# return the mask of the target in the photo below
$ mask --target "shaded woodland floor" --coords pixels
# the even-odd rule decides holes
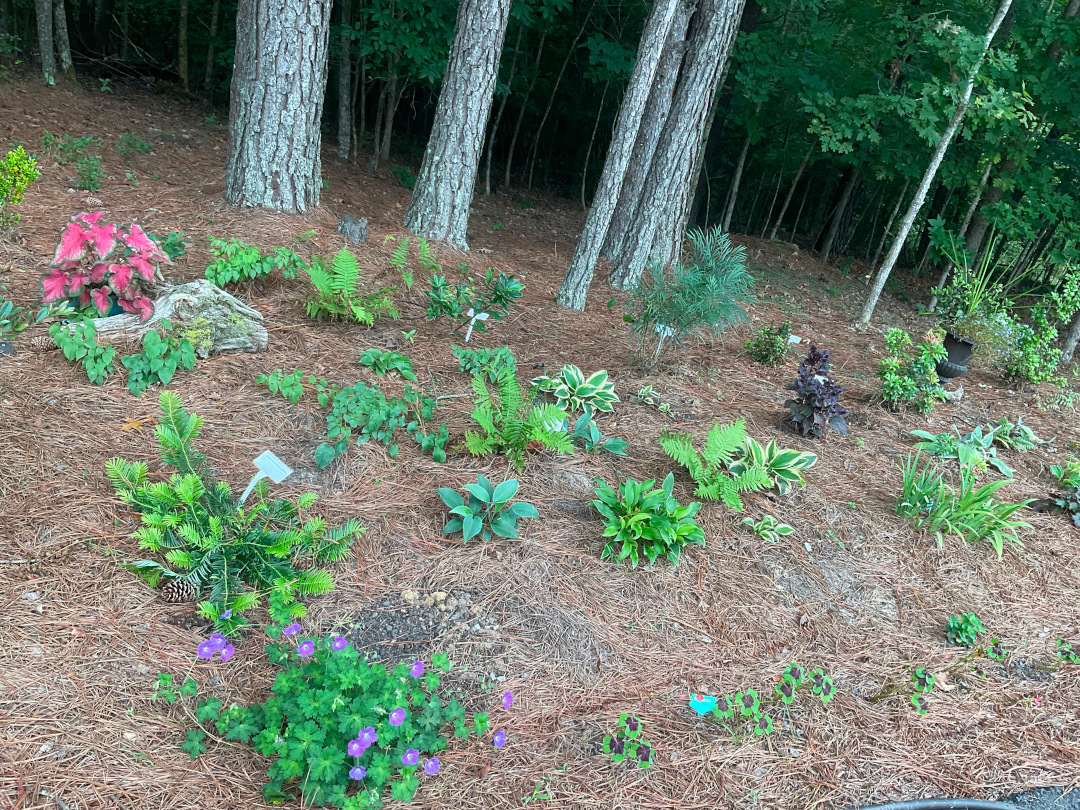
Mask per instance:
[[[965,397],[925,417],[883,409],[874,375],[887,327],[926,328],[911,304],[886,296],[873,329],[859,334],[848,327],[866,288],[787,244],[744,238],[760,295],[751,324],[681,353],[657,373],[632,364],[616,293],[598,282],[585,315],[557,309],[553,298],[583,219],[574,203],[522,192],[476,199],[467,256],[440,254],[442,262],[511,271],[527,285],[520,307],[472,344],[513,348],[523,377],[569,363],[609,371],[622,401],[602,430],[631,441],[629,457],[534,455],[520,477],[522,497],[538,505],[542,519],[523,523],[523,540],[468,544],[439,536],[446,512],[434,489],[514,474],[504,458],[473,460],[457,449],[439,466],[406,439],[396,460],[375,444],[356,449],[321,471],[312,453],[325,434],[324,417],[310,402],[293,406],[253,382],[262,371],[299,369],[345,384],[376,379],[356,361],[366,347],[393,348],[412,357],[420,380],[441,395],[468,392],[445,322],[425,322],[420,290],[404,295],[401,322],[382,320],[373,329],[313,323],[303,316],[304,281],[275,279],[233,291],[265,314],[271,336],[266,354],[214,357],[177,376],[171,387],[206,423],[199,446],[236,490],[251,477],[250,459],[269,447],[296,470],[277,493],[317,492],[327,518],[361,517],[368,532],[335,571],[336,591],[312,602],[308,628],[355,629],[357,642],[388,657],[448,651],[460,670],[454,683],[480,711],[512,688],[516,703],[502,724],[509,742],[500,752],[473,738],[444,751],[442,772],[417,792],[415,807],[518,808],[539,788],[552,796],[529,805],[571,808],[846,807],[895,799],[952,795],[994,797],[1026,787],[1080,782],[1080,667],[1042,670],[1057,637],[1080,634],[1080,531],[1062,517],[1028,513],[1023,547],[1003,555],[948,539],[941,550],[893,514],[912,429],[951,430],[1019,416],[1053,446],[1021,454],[1003,451],[1017,478],[1001,493],[1011,500],[1043,497],[1054,487],[1044,471],[1080,439],[1075,412],[1040,411],[1035,392],[1018,392],[988,373],[964,377]],[[244,639],[229,667],[195,664],[195,645],[208,632],[191,605],[168,605],[117,562],[137,555],[132,518],[114,496],[102,464],[116,454],[161,469],[149,417],[156,413],[155,393],[136,400],[116,375],[97,388],[59,354],[25,349],[32,330],[16,338],[17,355],[0,358],[0,804],[14,808],[260,808],[266,761],[245,746],[219,743],[194,762],[178,748],[186,729],[181,712],[150,701],[158,671],[194,672],[226,704],[262,696],[274,677],[257,634]],[[226,130],[185,102],[118,84],[111,95],[0,85],[0,142],[25,141],[33,152],[43,132],[101,136],[107,183],[93,194],[71,191],[73,169],[45,160],[42,179],[27,192],[19,241],[0,244],[9,298],[31,304],[62,224],[79,209],[101,206],[112,221],[136,220],[159,235],[182,229],[189,247],[172,272],[176,279],[200,278],[209,258],[205,236],[238,237],[267,250],[313,230],[298,252],[330,254],[343,244],[334,229],[342,211],[371,219],[371,241],[355,250],[372,282],[384,273],[409,193],[384,169],[374,178],[326,153],[324,204],[306,219],[229,208],[222,198]],[[776,545],[751,535],[737,515],[711,503],[699,515],[708,544],[687,550],[680,566],[630,570],[599,560],[601,523],[590,507],[594,477],[660,478],[676,468],[655,441],[664,429],[705,433],[713,422],[745,417],[751,436],[819,454],[805,487],[786,497],[750,495],[746,516],[774,515],[797,531]],[[805,441],[780,424],[797,353],[776,369],[759,366],[741,350],[752,327],[789,318],[797,335],[831,351],[853,437]],[[827,707],[801,693],[778,733],[764,739],[733,735],[690,711],[682,694],[768,691],[791,659],[834,675],[839,693]],[[905,695],[876,702],[867,700],[920,665],[940,671],[963,655],[942,636],[947,616],[972,610],[1014,652],[1005,663],[943,682],[924,718],[914,714]],[[657,754],[656,768],[628,771],[605,760],[599,744],[624,710],[638,713]],[[459,446],[472,404],[467,397],[445,400],[438,416]],[[113,148],[122,132],[136,131],[156,148],[128,164]],[[648,384],[677,412],[670,419],[634,398]],[[676,472],[679,500],[692,500],[692,483]]]

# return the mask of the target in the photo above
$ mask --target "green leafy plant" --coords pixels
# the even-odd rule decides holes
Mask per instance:
[[[673,495],[674,475],[669,473],[660,488],[654,489],[655,479],[638,482],[627,478],[615,492],[601,479],[597,478],[596,499],[590,504],[604,517],[605,529],[602,536],[610,538],[605,545],[601,555],[601,559],[629,560],[633,568],[637,567],[642,556],[652,565],[663,556],[676,566],[686,545],[704,545],[704,532],[694,517],[703,505],[695,501],[681,507]]]
[[[617,455],[625,456],[629,443],[619,438],[605,438],[593,420],[591,413],[585,412],[576,421],[571,437],[576,442],[580,442],[582,447],[588,452],[593,452],[602,449]]]
[[[17,306],[11,301],[0,296],[0,336],[20,333],[32,325],[39,324],[48,318],[58,316],[67,317],[75,314],[68,302],[49,304],[42,307],[32,317],[29,308]],[[0,291],[5,290],[4,284],[0,284]]]
[[[138,154],[149,154],[153,152],[153,145],[144,139],[137,132],[123,132],[119,137],[117,144],[115,148],[117,153],[128,158]]]
[[[799,691],[809,691],[826,705],[832,700],[836,693],[833,679],[820,668],[810,672],[795,662],[787,666],[774,687],[772,695],[761,696],[757,690],[751,689],[715,698],[709,714],[734,734],[731,723],[750,724],[750,731],[756,736],[765,736],[777,729],[772,718],[765,710],[780,703],[785,707],[793,704]]]
[[[554,405],[533,406],[525,402],[516,375],[505,367],[500,373],[495,390],[490,392],[483,376],[479,374],[473,376],[473,398],[475,407],[471,415],[480,427],[480,431],[465,431],[466,447],[474,456],[502,452],[520,469],[524,467],[526,452],[548,448],[564,454],[573,453],[573,445],[565,429],[568,419],[566,412]]]
[[[452,285],[448,283],[443,275],[433,275],[430,280],[430,288],[424,293],[428,300],[426,311],[427,320],[433,321],[440,317],[448,317],[455,322],[454,331],[469,327],[480,333],[487,333],[486,319],[478,317],[485,314],[491,319],[501,321],[508,312],[511,304],[521,298],[525,286],[513,276],[501,272],[496,276],[493,268],[487,268],[481,282],[469,277],[466,281]]]
[[[91,383],[101,385],[114,370],[115,350],[110,346],[103,346],[96,341],[96,329],[90,321],[71,324],[54,323],[49,330],[50,335],[68,360],[81,365]]]
[[[1063,465],[1053,465],[1049,468],[1051,474],[1062,488],[1063,492],[1055,496],[1031,502],[1030,506],[1035,511],[1069,515],[1074,525],[1080,527],[1080,460],[1072,457]]]
[[[970,612],[957,615],[950,615],[946,625],[945,632],[947,640],[952,644],[967,647],[975,647],[979,634],[985,632],[985,628],[975,613]]]
[[[394,351],[383,351],[376,349],[368,349],[362,353],[359,361],[361,365],[371,368],[378,376],[384,376],[390,371],[396,371],[405,379],[415,382],[417,381],[412,362],[409,358]]]
[[[185,411],[178,395],[163,391],[159,400],[161,412],[157,433],[163,461],[178,471],[166,481],[151,482],[146,464],[115,458],[106,463],[106,470],[121,500],[140,514],[142,525],[134,534],[141,548],[159,556],[159,560],[139,560],[126,564],[154,586],[162,583],[172,591],[207,597],[198,610],[222,632],[231,632],[246,624],[240,614],[256,606],[267,593],[292,617],[304,615],[303,597],[328,592],[334,586],[329,573],[314,566],[338,560],[365,529],[355,519],[333,528],[322,518],[305,516],[316,500],[315,494],[304,494],[294,503],[285,499],[266,499],[267,485],[265,480],[255,487],[256,503],[247,507],[236,502],[226,481],[215,481],[204,456],[192,447],[202,427],[202,418]]]
[[[417,180],[416,175],[413,175],[410,169],[404,166],[393,166],[389,169],[393,175],[397,177],[403,187],[409,189],[414,188]]]
[[[484,374],[490,382],[497,383],[500,371],[505,368],[516,374],[516,361],[511,350],[507,347],[501,347],[492,349],[484,348],[473,350],[458,346],[451,346],[452,355],[458,360],[460,370],[472,374]]]
[[[304,394],[304,374],[297,370],[287,374],[283,370],[279,369],[269,374],[262,374],[255,378],[256,383],[266,385],[272,393],[280,395],[292,404],[297,404]],[[310,377],[311,381],[314,382],[314,377]]]
[[[1017,422],[1013,423],[1006,417],[1002,417],[994,426],[988,426],[988,432],[992,434],[994,443],[1011,450],[1026,451],[1050,444],[1053,440],[1041,440],[1030,427],[1023,424],[1022,417],[1018,417]]]
[[[1028,505],[1029,501],[1017,503],[1003,503],[995,500],[994,496],[1001,487],[1009,483],[1007,479],[990,482],[976,488],[975,473],[967,467],[960,467],[960,490],[955,490],[943,481],[942,474],[927,463],[920,471],[921,451],[915,451],[901,467],[903,475],[903,489],[897,500],[896,513],[910,520],[916,529],[934,533],[940,547],[946,534],[955,534],[966,542],[974,544],[986,540],[991,544],[1000,560],[1006,543],[1022,545],[1016,534],[1017,530],[1030,526],[1026,522],[1012,518],[1016,512]]]
[[[86,150],[93,146],[99,146],[103,143],[101,138],[93,136],[75,137],[65,134],[59,142],[54,136],[51,143],[55,145],[57,152],[57,159],[60,164],[67,164],[73,162],[85,154]],[[46,137],[43,134],[43,145],[47,150]],[[46,136],[51,134],[46,131]]]
[[[764,490],[774,483],[767,470],[761,466],[750,465],[734,475],[729,469],[731,465],[736,463],[740,449],[746,446],[745,420],[740,419],[724,427],[717,422],[709,432],[701,455],[693,447],[693,434],[674,435],[665,432],[661,436],[660,443],[666,454],[686,468],[698,486],[694,493],[699,497],[711,500],[719,500],[735,511],[741,511],[744,507],[739,493]]]
[[[956,459],[961,466],[983,472],[992,465],[998,472],[1009,478],[1014,477],[1011,468],[1001,459],[997,457],[993,430],[986,432],[979,425],[970,433],[960,436],[959,432],[933,434],[923,430],[913,430],[910,434],[923,440],[912,445],[917,450],[926,452],[932,457],[942,460]]]
[[[478,535],[486,542],[491,540],[493,535],[505,538],[518,538],[517,523],[518,519],[537,518],[539,514],[535,506],[527,502],[513,500],[519,488],[519,482],[515,479],[508,479],[495,486],[481,473],[476,484],[466,484],[468,500],[453,489],[444,487],[438,488],[437,492],[452,516],[443,528],[442,535],[462,532],[465,543]]]
[[[879,362],[878,376],[883,382],[883,400],[893,408],[909,404],[921,413],[930,412],[937,402],[944,400],[945,391],[939,381],[936,371],[936,363],[948,356],[939,333],[932,331],[921,340],[912,356],[908,351],[913,345],[910,336],[901,329],[895,328],[886,332],[885,341],[888,356]]]
[[[656,265],[646,268],[626,307],[625,319],[631,323],[631,332],[636,338],[636,349],[641,357],[651,363],[657,363],[667,345],[683,346],[692,335],[700,331],[719,336],[728,326],[748,319],[742,305],[753,301],[754,278],[747,272],[745,249],[732,244],[728,235],[718,226],[706,231],[694,229],[687,234],[690,245],[690,257],[687,263],[675,262],[668,268]],[[655,340],[655,348],[649,351]]]
[[[346,248],[342,248],[328,265],[316,257],[305,271],[315,291],[307,297],[306,310],[308,317],[320,320],[354,322],[372,325],[376,318],[387,316],[395,319],[401,316],[391,297],[394,288],[383,288],[372,293],[366,293],[361,290],[360,267],[354,255]]]
[[[771,440],[765,448],[752,437],[745,436],[738,447],[732,452],[732,461],[726,465],[731,475],[738,477],[754,469],[761,469],[766,473],[771,485],[775,487],[780,495],[786,495],[794,485],[805,486],[803,472],[816,464],[818,455],[812,453],[783,448],[779,448],[775,440]]]
[[[776,518],[766,514],[761,520],[755,522],[752,518],[743,518],[743,524],[748,526],[759,537],[770,542],[778,542],[782,536],[787,536],[794,533],[794,529],[787,524],[779,522]]]
[[[223,240],[208,235],[212,259],[205,272],[205,278],[218,286],[244,281],[250,282],[269,276],[273,270],[278,269],[286,279],[295,278],[300,270],[310,271],[304,261],[293,251],[284,247],[275,248],[272,253],[263,255],[258,248],[237,239]]]
[[[414,274],[408,263],[409,248],[411,243],[411,238],[407,236],[399,238],[391,235],[384,238],[384,243],[396,241],[396,245],[391,255],[389,265],[401,275],[407,289],[411,290],[414,282]],[[417,245],[416,260],[421,270],[430,275],[442,273],[442,268],[438,261],[427,240],[422,237],[414,237]]]
[[[776,366],[782,362],[788,353],[790,345],[791,329],[790,322],[785,320],[783,324],[777,327],[763,326],[756,330],[751,339],[746,342],[744,347],[751,356],[758,362],[764,365]]]
[[[639,401],[656,408],[658,412],[671,418],[675,418],[675,414],[672,410],[671,404],[663,401],[658,393],[654,391],[651,385],[647,385],[637,392],[636,397]]]
[[[196,357],[192,344],[186,339],[173,337],[168,334],[173,327],[167,319],[160,319],[160,334],[156,329],[148,331],[143,338],[141,353],[122,357],[121,362],[128,371],[127,387],[129,391],[137,397],[141,397],[150,385],[159,382],[164,386],[169,385],[178,367],[189,371],[195,367]]]
[[[105,175],[100,166],[100,157],[96,155],[86,155],[77,159],[74,164],[77,175],[76,188],[92,192],[100,188]]]
[[[653,762],[653,746],[643,739],[643,724],[634,714],[622,713],[615,731],[602,739],[602,749],[604,754],[609,756],[611,761],[615,763],[629,762],[636,763],[640,769],[649,769]]]
[[[607,371],[603,370],[595,372],[587,378],[576,365],[566,364],[554,378],[543,375],[531,379],[531,385],[541,392],[551,394],[557,399],[559,406],[570,413],[581,411],[588,413],[596,411],[605,412],[613,412],[613,404],[620,401],[614,390],[614,385],[608,379]]]
[[[358,381],[355,385],[340,389],[330,401],[330,412],[327,416],[328,432],[328,442],[322,443],[316,448],[315,458],[318,468],[324,468],[339,455],[344,454],[355,431],[358,445],[374,440],[386,445],[392,458],[396,458],[399,448],[394,437],[396,430],[406,426],[409,420],[408,403],[403,399],[388,400],[376,386],[368,386]]]
[[[173,261],[186,253],[187,244],[182,231],[172,231],[163,239],[159,239],[151,233],[151,238],[158,242],[161,250]]]
[[[27,154],[21,145],[8,152],[0,163],[0,228],[15,225],[19,220],[19,215],[14,209],[22,202],[26,188],[40,177],[36,159]]]

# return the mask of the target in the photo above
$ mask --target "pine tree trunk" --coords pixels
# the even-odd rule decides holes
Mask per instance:
[[[600,257],[612,261],[622,250],[656,147],[670,111],[673,94],[687,46],[686,39],[687,28],[693,10],[690,3],[684,0],[677,5],[675,16],[664,45],[656,75],[650,90],[633,149],[618,195],[618,200],[612,213],[608,233],[601,250]]]
[[[529,100],[535,87],[537,79],[540,73],[540,66],[547,32],[542,32],[540,38],[534,65],[536,68],[527,90],[522,100],[514,130],[508,150],[504,174],[503,188],[509,190],[511,183],[511,174],[514,154]]]
[[[694,191],[694,172],[719,81],[732,47],[745,0],[701,0],[690,26],[689,47],[674,94],[671,110],[657,146],[637,208],[634,227],[628,234],[624,249],[616,261],[611,277],[612,284],[621,289],[631,289],[636,286],[647,263],[652,260],[666,266],[676,257],[681,247]]]
[[[178,39],[178,70],[182,86],[185,93],[190,93],[188,34],[189,0],[179,0]]]
[[[751,142],[751,135],[749,130],[744,138],[736,163],[731,183],[726,200],[725,209],[721,222],[721,231],[729,232],[744,169]]]
[[[349,158],[351,147],[351,134],[353,113],[352,100],[352,80],[350,46],[351,40],[349,31],[351,27],[351,0],[341,0],[341,31],[339,41],[338,72],[338,137],[337,154],[340,159],[345,160]]]
[[[215,50],[220,20],[220,12],[221,0],[213,0],[210,20],[204,82],[204,88],[207,93],[212,105],[213,102],[213,86]]]
[[[386,102],[389,86],[389,82],[385,80],[379,95],[373,129],[373,141],[371,157],[367,169],[368,175],[374,175],[378,167],[381,148],[380,140],[385,112],[386,106]]]
[[[665,48],[681,17],[683,32],[690,12],[681,0],[659,0],[646,22],[633,68],[616,121],[604,166],[584,227],[565,277],[555,299],[560,306],[583,311],[598,257],[607,237],[617,205],[622,202],[624,193],[633,195],[635,203],[638,195],[624,187],[632,179],[636,174],[643,174],[656,143],[643,129],[643,124],[656,119],[645,113],[651,102],[657,105],[648,113],[655,114],[671,104],[659,98],[665,85],[674,86],[674,77],[663,77]],[[635,156],[645,161],[640,165],[633,162]],[[627,172],[632,165],[636,171]],[[654,134],[659,137],[659,127]]]
[[[73,82],[75,81],[75,74],[72,57],[67,22],[66,10],[64,0],[54,0],[54,44],[60,71],[65,78]]]
[[[467,251],[467,225],[483,142],[490,113],[511,0],[462,0],[456,22],[454,38],[425,155],[405,217],[405,228],[425,238],[445,241],[454,246]]]
[[[331,0],[240,0],[237,16],[237,41],[230,100],[230,127],[226,173],[226,200],[236,206],[259,206],[297,213],[318,205],[321,189],[320,126],[326,80]]]
[[[48,85],[54,85],[57,73],[53,33],[53,23],[52,4],[51,0],[35,0],[35,7],[39,49],[44,82]]]
[[[800,203],[792,229],[791,234],[791,242],[794,243],[798,232],[798,226],[801,220],[802,215],[811,185],[811,180],[808,180],[804,187],[804,193],[801,199]]]
[[[1080,312],[1078,312],[1073,319],[1068,332],[1066,336],[1062,350],[1061,363],[1067,363],[1073,360],[1078,343],[1080,343]]]
[[[121,14],[121,29],[120,33],[121,39],[120,57],[122,61],[126,62],[130,57],[131,36],[130,35],[130,12],[131,0],[123,0]]]
[[[11,36],[13,27],[10,12],[10,5],[9,0],[0,0],[0,41],[7,42],[7,37]],[[12,60],[12,56],[6,49],[0,53],[0,65],[6,66],[11,64]]]
[[[393,61],[393,67],[387,83],[387,95],[383,121],[383,129],[380,140],[379,156],[380,160],[389,161],[390,157],[393,128],[396,111],[405,87],[397,72],[397,60],[396,57]]]
[[[984,41],[980,57],[968,74],[963,94],[944,133],[932,154],[930,162],[922,178],[890,250],[878,272],[871,290],[857,321],[858,326],[864,328],[868,325],[885,284],[897,260],[917,215],[922,206],[939,167],[969,105],[977,73],[983,62],[987,51],[1013,0],[1001,0]]]
[[[804,171],[813,149],[813,144],[807,151],[795,175],[769,236],[770,241],[776,239],[777,233],[794,195],[798,184]]]
[[[859,178],[858,167],[853,167],[849,178],[843,189],[836,209],[833,215],[825,242],[822,249],[821,262],[826,265],[837,237],[840,231],[841,224],[844,220],[844,216]]]

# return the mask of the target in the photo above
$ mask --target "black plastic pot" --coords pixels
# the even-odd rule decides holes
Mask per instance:
[[[943,340],[943,345],[948,353],[945,360],[939,361],[936,365],[937,374],[942,378],[955,378],[967,373],[968,369],[967,363],[971,356],[974,349],[974,341],[953,334],[947,331]]]

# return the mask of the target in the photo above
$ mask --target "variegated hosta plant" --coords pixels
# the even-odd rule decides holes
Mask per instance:
[[[102,212],[81,212],[73,216],[62,232],[52,263],[42,280],[43,304],[75,298],[80,307],[92,307],[103,316],[108,315],[114,303],[128,313],[138,313],[144,323],[153,313],[153,302],[146,293],[149,285],[153,283],[158,265],[172,263],[156,242],[137,224],[122,225],[102,222]]]
[[[532,379],[530,383],[540,391],[551,394],[557,398],[560,406],[570,412],[581,411],[591,412],[595,411],[608,412],[613,411],[613,404],[620,401],[614,390],[613,383],[609,382],[606,370],[597,371],[586,379],[580,368],[572,364],[567,364],[554,378],[543,375]]]
[[[727,465],[729,473],[738,476],[751,469],[761,469],[765,471],[780,494],[787,494],[795,484],[805,486],[803,471],[813,466],[817,460],[817,456],[812,453],[777,447],[776,441],[772,440],[764,447],[751,437],[746,436],[740,446],[734,453],[734,459]]]

